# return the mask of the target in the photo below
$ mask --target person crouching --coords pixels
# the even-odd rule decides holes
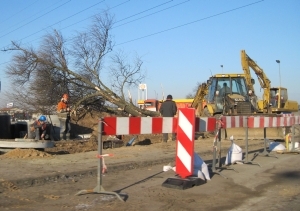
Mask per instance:
[[[37,120],[33,123],[33,127],[35,132],[35,141],[42,140],[44,140],[46,136],[47,129],[46,118],[44,115],[41,115],[38,120]]]

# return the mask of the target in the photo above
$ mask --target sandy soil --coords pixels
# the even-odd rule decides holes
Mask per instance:
[[[63,181],[59,181],[42,185],[36,185],[28,187],[19,187],[8,181],[0,181],[0,210],[17,210],[25,211],[80,210],[92,211],[105,209],[109,211],[118,210],[143,210],[147,211],[166,210],[174,211],[191,210],[206,210],[210,211],[229,210],[252,210],[256,211],[263,210],[298,210],[300,201],[300,185],[299,181],[300,171],[297,158],[300,155],[278,155],[278,159],[271,157],[258,157],[255,161],[263,166],[253,165],[238,165],[231,166],[235,171],[224,169],[221,173],[229,179],[226,179],[220,175],[211,173],[212,178],[207,183],[184,190],[164,187],[162,184],[169,178],[174,178],[175,174],[173,171],[162,172],[162,165],[155,165],[137,169],[114,172],[109,172],[103,175],[103,186],[107,192],[76,195],[79,191],[90,190],[97,187],[97,178],[93,176],[80,179],[72,178],[67,178]],[[113,191],[126,201],[123,202],[114,195],[109,193]],[[45,160],[45,166],[47,158],[39,158]]]
[[[211,180],[202,185],[184,190],[168,188],[161,185],[169,178],[175,178],[175,171],[162,172],[162,163],[148,162],[149,160],[173,158],[175,150],[175,142],[161,143],[162,135],[138,135],[132,147],[125,147],[126,143],[135,136],[126,136],[112,148],[107,143],[104,153],[114,153],[118,155],[108,160],[108,172],[103,175],[103,187],[106,191],[118,193],[125,202],[118,199],[115,195],[107,194],[92,194],[74,195],[83,190],[91,190],[99,185],[95,174],[83,177],[67,176],[64,172],[72,168],[74,171],[81,168],[96,169],[95,161],[90,158],[91,154],[96,154],[98,143],[95,135],[88,139],[55,142],[55,147],[43,150],[29,149],[15,149],[5,154],[0,156],[0,164],[5,172],[0,173],[0,210],[44,211],[61,210],[86,210],[90,211],[97,210],[143,210],[147,211],[158,210],[213,210],[297,210],[300,203],[300,177],[299,155],[277,154],[278,159],[271,156],[259,156],[255,158],[255,162],[242,165],[235,165],[222,168],[217,172],[211,172]],[[26,186],[18,185],[8,179],[10,177],[32,175],[38,176],[38,172],[55,172],[61,172],[60,178],[43,183],[33,183]],[[213,137],[208,135],[203,139],[200,135],[195,142],[195,149],[206,162],[210,163],[212,158]],[[97,134],[97,121],[93,120],[99,118],[95,115],[76,122],[80,123],[76,132],[85,133],[92,130],[91,134]],[[257,151],[264,147],[262,140],[254,140],[249,142],[250,160]],[[222,140],[222,163],[224,160],[225,152],[232,143],[228,140]],[[119,163],[132,162],[132,166],[128,165],[127,168],[115,168],[113,163]],[[245,149],[245,140],[235,140],[235,143]],[[103,136],[104,141],[113,139],[114,137]],[[79,131],[79,127],[85,130]]]

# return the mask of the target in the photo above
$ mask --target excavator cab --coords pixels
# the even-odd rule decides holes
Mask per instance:
[[[298,111],[298,103],[299,102],[295,101],[288,100],[288,95],[287,88],[279,87],[272,87],[274,88],[270,88],[270,104],[272,111],[272,113],[278,113],[276,114],[285,113],[289,113]]]
[[[281,110],[285,108],[285,105],[288,99],[288,96],[287,89],[282,87],[272,87],[274,88],[270,88],[270,105],[272,109],[277,109]]]
[[[211,77],[209,81],[209,85],[207,97],[207,108],[212,115],[218,114],[229,115],[233,115],[248,114],[253,113],[253,107],[250,101],[244,75],[242,74],[218,74]]]

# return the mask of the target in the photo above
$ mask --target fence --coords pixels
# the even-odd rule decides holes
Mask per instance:
[[[121,200],[120,196],[113,192],[106,192],[102,187],[102,156],[102,135],[130,135],[147,134],[170,133],[177,133],[178,135],[176,145],[176,165],[180,168],[176,168],[176,172],[183,178],[191,176],[193,171],[194,135],[195,132],[216,132],[215,139],[221,143],[220,130],[228,128],[245,128],[246,152],[246,164],[248,161],[248,128],[263,128],[265,132],[267,127],[289,127],[300,123],[300,117],[292,115],[283,115],[274,117],[252,116],[223,116],[218,119],[211,117],[195,117],[195,110],[191,108],[180,108],[178,118],[172,117],[107,117],[99,121],[98,152],[98,158],[100,158],[98,165],[97,187],[92,190],[86,190],[80,191],[77,195],[94,192],[99,193],[115,194]],[[215,155],[216,151],[214,151],[213,162],[213,169],[216,169],[215,165],[216,157]],[[220,161],[221,156],[219,156],[219,165]]]

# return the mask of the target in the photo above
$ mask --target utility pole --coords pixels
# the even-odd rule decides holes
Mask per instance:
[[[277,64],[278,62],[279,68],[279,76],[280,88],[281,86],[281,80],[280,67],[280,60],[276,60]]]

